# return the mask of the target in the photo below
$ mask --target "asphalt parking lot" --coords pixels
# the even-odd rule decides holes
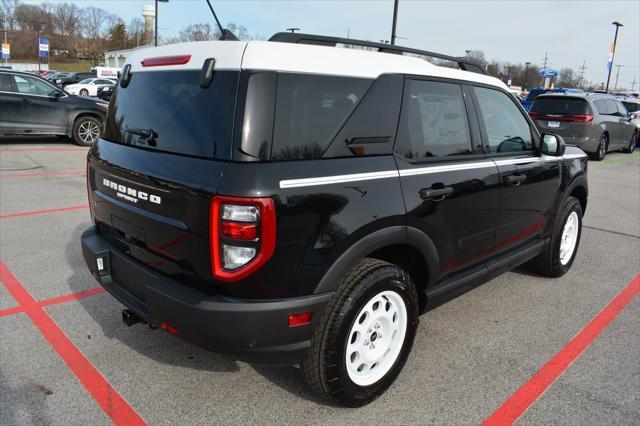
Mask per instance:
[[[56,139],[0,139],[0,414],[0,424],[20,424],[255,423],[301,423],[482,424],[506,424],[517,418],[520,424],[640,424],[640,192],[640,154],[610,153],[603,163],[589,162],[589,200],[579,252],[570,272],[558,280],[547,279],[518,268],[422,316],[413,352],[401,376],[389,391],[371,405],[356,410],[324,404],[305,388],[296,368],[266,368],[233,361],[197,348],[167,333],[140,325],[128,328],[120,320],[121,305],[98,288],[83,262],[78,238],[90,224],[84,179],[86,150]]]

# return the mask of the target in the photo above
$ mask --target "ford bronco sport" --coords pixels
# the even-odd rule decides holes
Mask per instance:
[[[356,41],[298,34],[278,34],[269,41],[213,41],[170,45],[137,51],[128,60],[111,101],[104,134],[88,154],[87,177],[92,227],[82,234],[83,257],[96,280],[127,308],[122,313],[127,326],[142,321],[206,348],[249,362],[299,366],[308,384],[321,395],[350,407],[370,403],[393,383],[410,355],[420,313],[528,261],[547,276],[559,277],[569,270],[576,255],[587,198],[587,156],[578,148],[566,147],[560,136],[539,133],[524,110],[501,83],[460,60],[458,70],[430,63],[411,49],[368,43],[368,49],[338,48]]]

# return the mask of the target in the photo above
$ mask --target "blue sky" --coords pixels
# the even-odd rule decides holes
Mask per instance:
[[[485,1],[479,0],[400,0],[398,20],[398,35],[407,38],[398,40],[398,44],[456,55],[463,55],[466,49],[484,50],[487,59],[541,64],[547,51],[553,68],[571,67],[577,70],[586,60],[586,78],[596,83],[606,80],[606,65],[613,36],[612,21],[617,20],[626,25],[621,29],[615,63],[624,65],[620,71],[620,84],[629,86],[635,75],[637,91],[640,78],[640,0],[606,0],[594,1],[558,0],[554,1],[504,0]],[[211,0],[222,23],[234,22],[246,26],[252,34],[260,34],[267,37],[288,27],[299,27],[304,32],[343,36],[373,40],[390,39],[393,0],[358,0],[354,1],[328,0]],[[214,21],[204,0],[172,0],[160,4],[159,19],[160,35],[176,35],[183,26],[193,23]],[[143,4],[154,4],[151,0],[77,0],[72,2],[82,6],[97,6],[120,16],[127,22],[133,17],[140,16]],[[36,0],[23,0],[22,3],[42,3]]]

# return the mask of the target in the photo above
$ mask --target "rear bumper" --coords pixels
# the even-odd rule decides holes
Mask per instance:
[[[272,300],[250,300],[208,295],[161,275],[117,250],[98,234],[93,226],[83,233],[81,240],[84,259],[96,280],[112,295],[128,308],[150,324],[159,327],[163,322],[175,328],[177,336],[197,345],[216,352],[230,355],[234,358],[259,364],[288,365],[300,363],[310,345],[310,340],[324,309],[333,293],[328,293],[299,298]],[[294,327],[288,327],[288,315],[300,312],[313,312],[311,324]],[[102,258],[105,268],[101,273],[97,268],[97,258]]]

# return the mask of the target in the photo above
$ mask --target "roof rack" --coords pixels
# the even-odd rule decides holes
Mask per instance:
[[[335,46],[339,44],[352,45],[360,46],[375,49],[380,52],[402,55],[406,53],[430,57],[453,62],[457,64],[460,69],[481,74],[486,74],[486,71],[479,65],[462,57],[456,57],[438,53],[394,45],[354,39],[336,37],[319,35],[299,33],[280,32],[273,35],[269,40],[279,42],[328,46]]]

